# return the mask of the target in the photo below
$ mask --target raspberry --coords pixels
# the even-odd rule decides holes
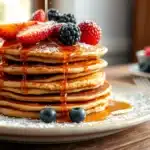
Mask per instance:
[[[44,11],[45,10],[40,9],[36,11],[35,11],[32,16],[32,19],[31,20],[42,22],[45,22],[46,20],[46,15]]]
[[[81,31],[81,35],[80,42],[82,42],[88,44],[95,45],[99,43],[101,36],[101,30],[99,26],[94,22],[90,21],[84,21],[86,22],[82,22],[78,25]]]
[[[145,54],[145,56],[150,56],[150,46],[148,46],[144,48]]]

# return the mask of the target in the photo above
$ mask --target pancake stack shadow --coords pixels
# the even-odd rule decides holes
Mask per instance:
[[[95,112],[103,111],[108,105],[108,101],[111,91],[111,85],[106,81],[105,74],[103,68],[107,66],[107,62],[102,59],[98,59],[102,56],[107,52],[107,48],[99,45],[95,46],[78,43],[77,45],[68,47],[63,47],[59,46],[56,42],[50,41],[52,42],[42,42],[33,46],[28,47],[24,47],[17,43],[11,43],[7,45],[2,48],[4,53],[2,57],[5,58],[5,62],[2,62],[0,70],[3,74],[0,83],[1,87],[0,94],[1,98],[0,103],[0,113],[4,115],[16,117],[21,117],[39,119],[39,113],[42,109],[47,107],[55,109],[57,113],[57,117],[63,117],[64,113],[63,110],[67,112],[71,109],[77,107],[81,107],[85,109],[87,114]],[[68,94],[63,98],[62,93]],[[63,83],[65,79],[66,83]]]

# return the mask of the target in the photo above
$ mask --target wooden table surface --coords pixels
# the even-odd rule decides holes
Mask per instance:
[[[54,144],[50,145],[50,144],[45,145],[29,144],[22,144],[10,143],[2,141],[0,141],[0,150],[31,150],[80,150],[150,150],[150,122],[148,122],[126,130],[116,134],[101,138],[82,142],[66,144]],[[127,65],[123,65],[121,66],[111,67],[106,69],[107,77],[110,82],[116,81],[123,82],[127,82],[133,84],[133,83],[132,79],[128,72]]]

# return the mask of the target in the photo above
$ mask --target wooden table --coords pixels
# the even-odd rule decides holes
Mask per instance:
[[[67,144],[61,144],[55,145],[57,144],[49,145],[39,145],[33,144],[31,145],[27,144],[23,144],[9,143],[1,141],[0,144],[0,150],[11,150],[9,149],[16,150],[31,150],[29,149],[36,150],[150,150],[150,122],[148,122],[137,126],[121,132],[116,134],[101,138],[82,142]],[[116,80],[120,82],[127,82],[133,84],[132,78],[129,74],[127,69],[127,65],[123,65],[125,66],[121,66],[111,67],[106,69],[107,77],[110,82],[116,81]]]

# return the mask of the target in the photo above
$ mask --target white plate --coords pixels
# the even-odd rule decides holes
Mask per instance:
[[[147,73],[141,72],[139,68],[137,63],[135,64],[133,64],[129,66],[129,72],[133,75],[139,76],[143,77],[150,78],[150,73]]]
[[[37,120],[19,119],[6,117],[4,116],[0,116],[0,131],[1,139],[6,139],[6,138],[10,140],[16,141],[45,142],[58,142],[56,143],[65,142],[69,142],[73,141],[91,139],[91,138],[100,137],[115,133],[138,124],[145,122],[149,120],[150,120],[150,94],[148,93],[142,93],[134,86],[132,86],[128,84],[120,84],[114,83],[113,86],[114,98],[118,99],[119,100],[124,100],[129,102],[133,105],[133,109],[129,112],[124,114],[116,115],[112,116],[114,115],[109,116],[106,120],[97,122],[85,123],[75,124],[77,123],[64,123],[62,124],[58,123],[46,124]]]

